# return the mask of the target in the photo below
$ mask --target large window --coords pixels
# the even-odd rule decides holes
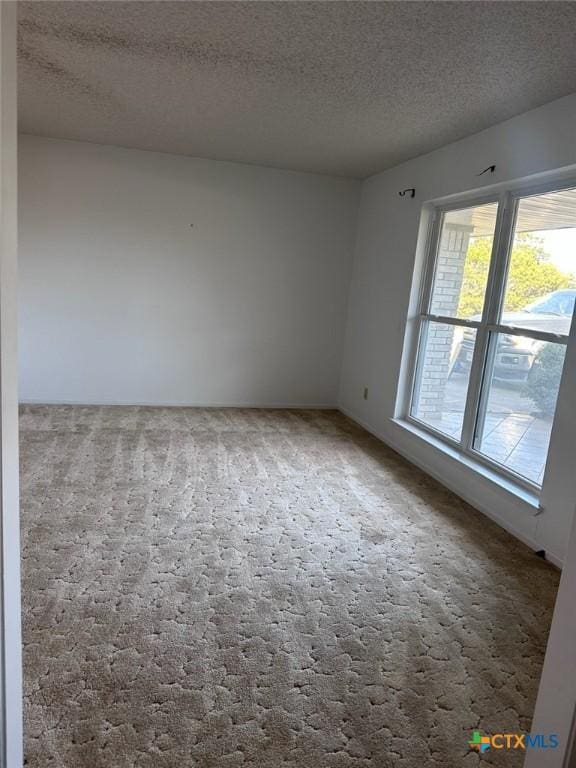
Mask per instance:
[[[551,430],[576,296],[576,188],[526,195],[509,192],[476,205],[437,210],[432,229],[431,244],[418,321],[418,340],[408,418],[480,461],[528,486],[541,486],[545,466]]]

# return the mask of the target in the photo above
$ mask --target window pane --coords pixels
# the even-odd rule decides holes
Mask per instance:
[[[541,484],[547,455],[552,423],[564,360],[565,346],[560,344],[536,341],[527,337],[496,334],[492,342],[497,344],[492,370],[487,382],[489,388],[483,428],[480,424],[475,445],[477,450],[513,471],[536,483]]]
[[[433,314],[451,317],[480,319],[483,308],[498,207],[497,202],[444,213],[435,268],[430,311]]]
[[[427,424],[445,434],[459,440],[461,435],[472,355],[474,350],[476,330],[430,321],[423,324],[423,334],[412,409],[412,415]]]
[[[523,198],[519,201],[511,256],[506,285],[503,311],[501,321],[506,325],[555,333],[568,334],[576,296],[576,189]]]

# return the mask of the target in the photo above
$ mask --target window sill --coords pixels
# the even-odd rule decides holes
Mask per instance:
[[[521,500],[530,507],[534,515],[540,514],[541,510],[538,494],[529,490],[522,485],[509,478],[504,476],[466,454],[408,420],[400,418],[391,419],[393,424],[411,435],[423,441],[445,455],[459,463],[513,496]]]

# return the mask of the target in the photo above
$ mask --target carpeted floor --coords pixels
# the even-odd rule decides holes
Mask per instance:
[[[21,414],[27,767],[36,768],[388,768],[458,768],[485,765],[521,766],[523,753],[502,751],[480,757],[466,746],[474,727],[493,733],[528,730],[559,574],[521,544],[341,416],[334,412],[25,406]]]

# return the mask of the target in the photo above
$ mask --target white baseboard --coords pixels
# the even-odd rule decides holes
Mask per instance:
[[[538,551],[543,548],[537,542],[516,529],[505,520],[493,512],[491,508],[485,505],[481,499],[467,492],[466,488],[461,487],[457,484],[448,481],[424,462],[413,457],[394,441],[375,430],[349,409],[339,406],[338,410],[353,422],[364,429],[397,453],[448,489],[475,509],[483,514],[497,524],[534,551]],[[546,551],[546,560],[561,569],[564,562],[553,553]]]

